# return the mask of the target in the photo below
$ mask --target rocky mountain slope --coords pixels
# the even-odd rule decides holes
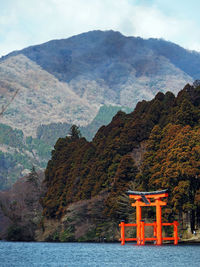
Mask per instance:
[[[39,45],[29,47],[19,51],[15,51],[0,59],[0,112],[7,107],[0,119],[3,129],[9,126],[12,131],[22,131],[23,139],[23,149],[4,142],[0,131],[0,149],[1,179],[8,179],[10,184],[18,177],[23,174],[23,164],[25,169],[30,169],[32,158],[36,159],[32,163],[38,168],[43,168],[49,157],[53,144],[45,143],[48,138],[43,136],[41,140],[38,134],[46,124],[45,132],[50,140],[55,140],[59,137],[56,133],[63,132],[72,124],[88,127],[82,131],[90,140],[94,135],[97,127],[93,127],[94,123],[90,124],[95,119],[101,106],[113,106],[134,108],[137,102],[143,99],[150,100],[158,91],[165,92],[169,90],[175,93],[187,83],[200,77],[200,53],[188,51],[175,44],[163,40],[153,39],[145,40],[141,38],[126,37],[118,32],[110,31],[93,31],[61,40],[55,40]],[[49,152],[41,156],[41,147]],[[28,162],[24,163],[25,157],[28,157]],[[100,126],[100,121],[96,125]]]
[[[1,90],[7,90],[8,95],[11,91],[15,91],[19,89],[19,91],[14,100],[9,108],[4,114],[3,118],[1,118],[1,122],[15,128],[21,129],[26,136],[31,135],[35,137],[36,130],[38,126],[45,122],[47,124],[54,122],[63,122],[85,124],[91,120],[98,110],[94,103],[89,103],[86,99],[82,99],[70,89],[66,83],[59,82],[54,76],[44,70],[38,65],[23,55],[20,54],[0,63],[1,82]]]
[[[86,124],[93,119],[101,103],[134,107],[138,100],[150,100],[157,91],[165,92],[169,90],[175,93],[188,82],[199,77],[200,71],[200,54],[188,51],[172,43],[154,39],[144,40],[140,38],[126,37],[117,32],[109,31],[105,32],[93,31],[62,40],[54,40],[41,45],[26,48],[20,51],[16,51],[0,59],[0,89],[2,94],[1,105],[6,96],[19,89],[19,93],[12,105],[4,116],[3,123],[22,129],[27,134],[34,134],[38,125],[44,122],[64,122],[80,124]]]

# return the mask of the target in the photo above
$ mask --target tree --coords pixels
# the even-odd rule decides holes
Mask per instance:
[[[39,178],[34,166],[32,166],[31,172],[27,178],[27,181],[35,185],[36,187],[38,184],[38,182]]]
[[[72,125],[70,129],[69,134],[72,140],[76,140],[80,138],[81,137],[81,133],[78,126],[74,125]]]
[[[119,202],[121,198],[122,195],[126,192],[129,187],[130,183],[133,183],[135,179],[136,175],[138,171],[131,154],[127,154],[122,157],[118,166],[114,180],[112,186],[111,192],[106,201],[105,202],[105,207],[104,211],[107,216],[114,220],[125,219],[125,215],[121,214],[120,213],[121,207],[119,207]]]
[[[171,210],[169,216],[175,216],[179,215],[181,217],[184,212],[190,214],[190,220],[191,230],[195,229],[195,213],[198,217],[197,193],[200,187],[200,163],[199,159],[200,149],[200,133],[199,128],[192,129],[190,125],[185,126],[169,124],[161,131],[159,131],[159,127],[155,126],[150,136],[146,154],[145,154],[141,173],[137,177],[139,185],[137,189],[144,191],[145,190],[150,191],[168,188],[169,192],[169,201],[168,206]]]
[[[187,125],[193,126],[197,123],[198,119],[198,117],[199,111],[196,111],[194,107],[191,102],[187,99],[184,99],[182,103],[181,104],[180,109],[177,111],[176,116],[176,124]]]
[[[13,95],[6,105],[2,106],[0,113],[0,117],[3,116],[4,113],[12,102],[18,93],[20,89],[17,89],[14,93]]]

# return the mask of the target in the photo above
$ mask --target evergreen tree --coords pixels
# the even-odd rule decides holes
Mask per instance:
[[[27,178],[27,181],[34,184],[36,187],[38,184],[38,180],[39,178],[34,166],[32,166],[31,172]]]
[[[81,133],[78,126],[74,125],[72,125],[70,129],[69,134],[72,140],[77,140],[77,139],[81,138]]]

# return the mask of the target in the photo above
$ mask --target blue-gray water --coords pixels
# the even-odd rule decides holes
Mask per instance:
[[[151,245],[147,246],[138,246],[129,244],[122,246],[118,243],[113,244],[105,243],[55,243],[11,242],[0,242],[0,267],[25,266],[29,267],[36,266],[62,266],[71,267],[76,266],[80,267],[89,266],[93,267],[98,266],[109,266],[111,267],[120,266],[126,267],[149,266],[169,267],[174,266],[200,266],[200,246],[196,245],[181,245],[175,246],[171,245],[167,246],[155,246]]]

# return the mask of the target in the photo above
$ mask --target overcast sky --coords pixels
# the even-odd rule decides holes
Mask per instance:
[[[4,55],[14,50],[18,50],[31,45],[40,44],[53,39],[67,38],[74,35],[96,29],[105,30],[116,30],[127,36],[139,36],[145,38],[162,38],[176,43],[188,49],[200,51],[200,0],[4,0],[0,0],[0,56]]]

